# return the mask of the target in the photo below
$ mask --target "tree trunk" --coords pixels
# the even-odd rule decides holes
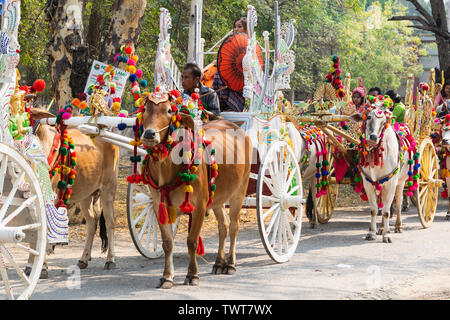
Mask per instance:
[[[92,9],[91,14],[89,18],[89,25],[86,39],[89,50],[89,54],[91,58],[97,58],[100,51],[101,41],[103,26],[103,13],[102,15],[103,10],[104,0],[97,0],[92,2]]]
[[[71,101],[76,93],[81,85],[80,78],[84,69],[79,67],[79,63],[74,63],[74,57],[79,58],[80,54],[87,55],[87,48],[84,40],[82,18],[82,3],[78,0],[51,0],[47,1],[46,16],[52,37],[48,45],[47,54],[49,57],[49,67],[51,82],[51,88],[55,95],[57,106],[63,106]]]
[[[113,63],[114,56],[120,51],[120,47],[127,42],[131,47],[135,48],[141,29],[147,1],[145,0],[116,0],[112,8],[113,14],[107,36],[106,36],[99,56],[101,61],[105,63]]]
[[[446,37],[435,33],[436,41],[439,57],[440,69],[445,71],[447,79],[450,75],[450,37]],[[431,0],[430,2],[431,6],[433,19],[436,21],[436,27],[442,31],[442,34],[448,34],[449,30],[447,21],[445,3],[444,5],[444,0]]]

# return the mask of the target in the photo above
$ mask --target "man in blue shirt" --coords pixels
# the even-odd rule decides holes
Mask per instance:
[[[218,116],[220,115],[219,99],[216,93],[210,88],[202,85],[201,80],[202,74],[200,68],[196,64],[192,63],[187,63],[184,67],[181,77],[182,85],[184,90],[182,94],[192,95],[197,87],[199,89],[200,99],[205,109],[206,110],[211,112]]]

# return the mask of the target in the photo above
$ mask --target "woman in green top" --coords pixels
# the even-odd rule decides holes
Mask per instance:
[[[393,90],[390,90],[385,93],[393,100],[394,104],[394,105],[392,109],[392,117],[394,121],[400,123],[404,123],[405,107],[405,105],[401,102],[401,98],[400,95]]]

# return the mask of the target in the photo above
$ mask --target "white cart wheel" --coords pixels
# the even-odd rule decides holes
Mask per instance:
[[[132,239],[138,251],[146,258],[153,259],[161,257],[164,253],[162,246],[162,240],[159,227],[158,220],[153,208],[153,203],[151,193],[147,185],[139,184],[129,184],[127,191],[127,213],[128,225]],[[172,226],[173,236],[174,238],[178,229],[179,218],[177,220]]]
[[[0,199],[1,203],[0,214],[0,275],[2,279],[0,286],[0,298],[15,299],[29,299],[33,292],[40,276],[46,252],[47,236],[46,238],[47,225],[44,201],[41,189],[37,178],[31,167],[21,154],[5,144],[0,143]],[[28,277],[23,271],[27,265],[27,261],[30,255],[34,257],[33,262],[28,266],[32,269]]]
[[[271,145],[266,154],[260,167],[257,184],[256,201],[259,231],[262,240],[267,253],[275,262],[280,263],[286,262],[292,257],[296,250],[300,238],[303,213],[303,205],[304,201],[301,176],[299,167],[294,153],[291,147],[285,141],[277,141]]]

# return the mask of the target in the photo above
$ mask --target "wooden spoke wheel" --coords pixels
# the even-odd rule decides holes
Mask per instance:
[[[337,199],[339,185],[336,183],[331,183],[332,177],[334,174],[335,169],[333,164],[334,158],[333,145],[328,143],[327,144],[327,148],[328,152],[327,156],[327,160],[329,164],[329,174],[328,178],[330,183],[326,186],[327,190],[327,194],[322,196],[317,199],[316,206],[316,212],[319,223],[324,224],[328,222],[333,214]]]
[[[145,257],[151,259],[160,258],[164,253],[162,246],[162,240],[157,216],[154,210],[152,197],[148,186],[141,184],[128,184],[127,195],[127,215],[128,225],[132,239],[138,252]],[[179,219],[172,225],[173,237],[175,237],[178,227]]]
[[[44,199],[38,179],[31,167],[22,155],[8,145],[0,143],[0,200],[1,204],[0,211],[0,276],[2,280],[0,284],[0,299],[29,299],[33,292],[40,276],[46,252],[47,236],[47,224]],[[25,267],[30,271],[29,275],[24,274]]]
[[[420,220],[423,227],[426,228],[430,227],[433,221],[436,212],[440,182],[439,171],[439,163],[434,146],[431,140],[427,138],[423,140],[420,146],[420,157],[419,162],[421,166],[419,169],[420,177],[418,181],[419,186],[415,193],[417,201],[417,207]]]
[[[304,202],[301,176],[299,167],[294,153],[291,147],[285,141],[276,141],[269,148],[263,160],[259,170],[256,193],[256,202],[259,230],[261,238],[267,253],[275,262],[280,263],[288,261],[296,251],[300,236]],[[271,190],[267,193],[263,190]]]

